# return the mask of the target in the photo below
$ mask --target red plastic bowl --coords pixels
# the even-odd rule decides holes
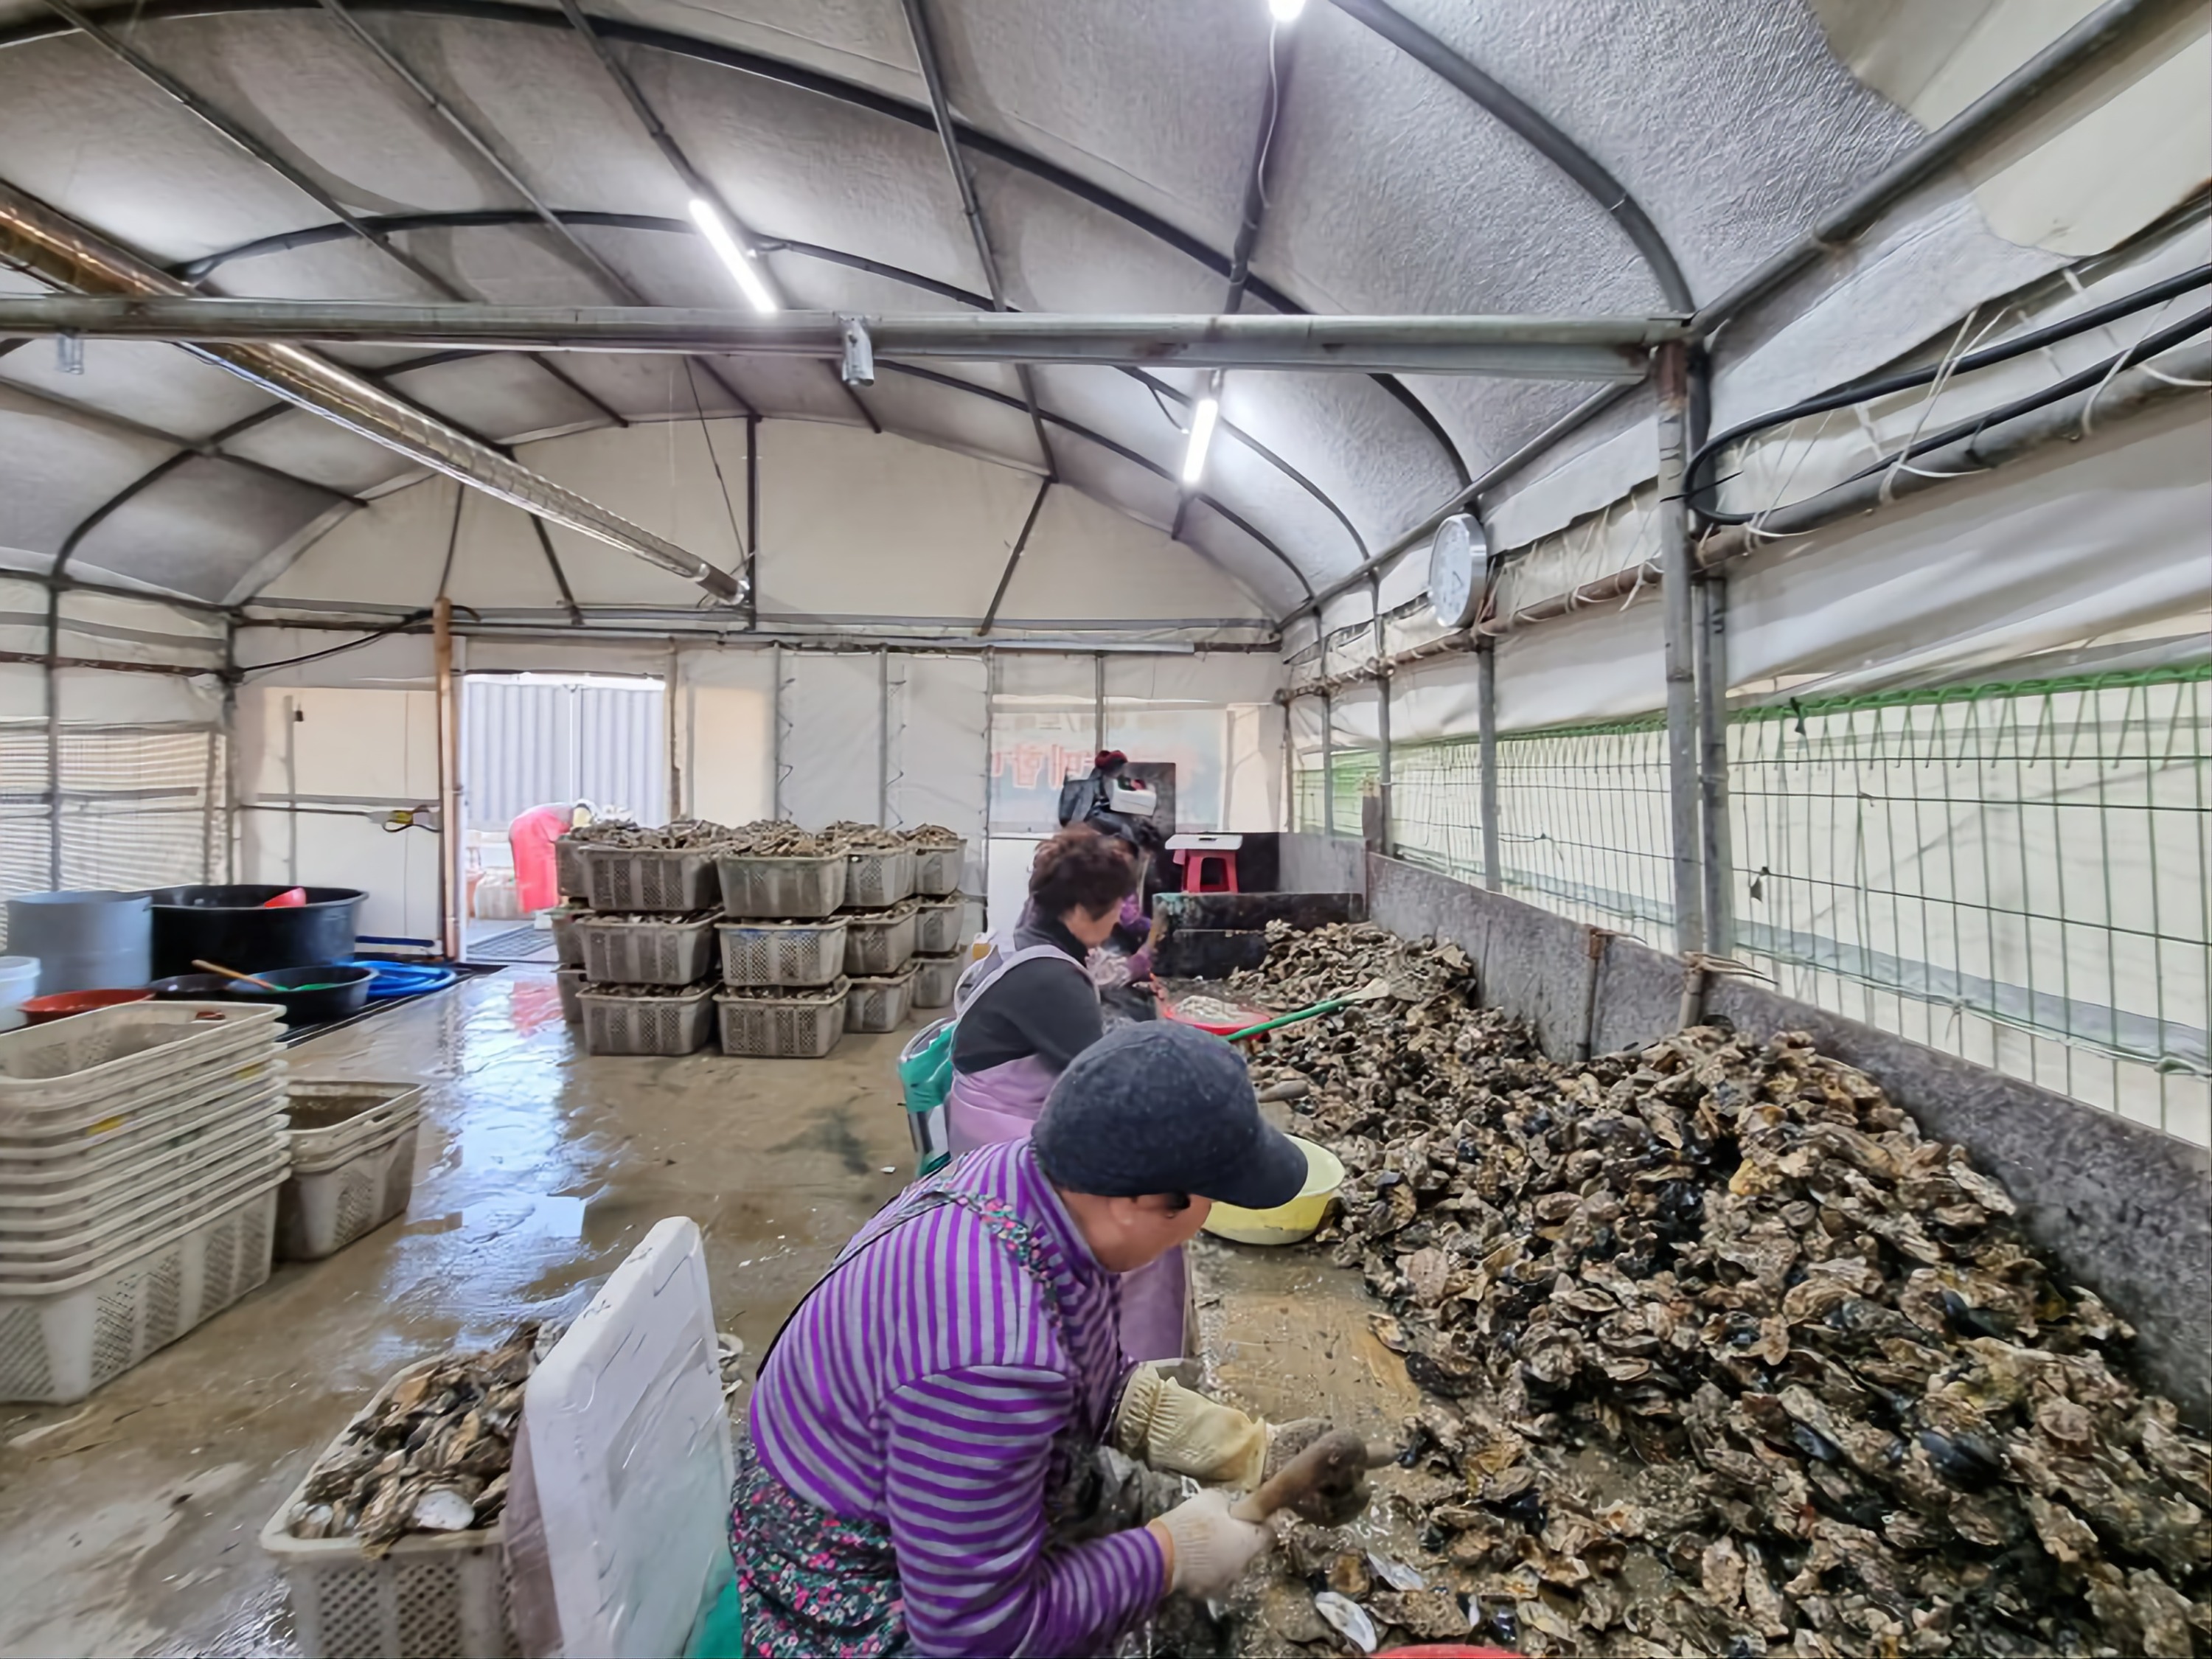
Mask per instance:
[[[98,1009],[154,1000],[151,989],[141,988],[82,990],[55,994],[31,999],[21,1005],[27,1024],[36,1025]]]

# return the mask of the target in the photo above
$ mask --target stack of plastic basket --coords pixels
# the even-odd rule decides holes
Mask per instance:
[[[392,1082],[301,1082],[291,1085],[287,1133],[290,1176],[279,1194],[277,1255],[286,1261],[312,1261],[328,1256],[405,1212],[412,1191],[422,1096],[420,1087]]]
[[[949,1006],[968,958],[963,948],[967,902],[958,890],[965,857],[965,840],[937,825],[907,832],[915,862],[914,891],[920,900],[910,1003],[914,1008],[933,1009]]]
[[[278,1188],[286,1179],[285,1079],[276,1005],[144,1002],[100,1010],[0,1036],[0,1401],[77,1401],[236,1301],[269,1277]]]
[[[718,827],[693,823],[637,833],[631,841],[664,836],[669,844],[584,844],[580,857],[588,908],[555,919],[556,942],[580,958],[580,981],[563,985],[581,1018],[585,1051],[594,1055],[683,1055],[704,1045],[713,1027],[715,866],[706,834],[720,833]]]

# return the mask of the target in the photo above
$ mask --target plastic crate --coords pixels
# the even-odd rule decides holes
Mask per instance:
[[[951,1006],[960,975],[969,964],[969,958],[963,953],[943,955],[918,954],[910,961],[915,977],[911,1004],[914,1008],[935,1009]]]
[[[282,1107],[287,1069],[278,1061],[246,1081],[227,1078],[169,1104],[125,1115],[92,1132],[31,1140],[0,1136],[0,1194],[46,1190],[99,1175],[226,1128],[242,1117]]]
[[[101,1107],[159,1104],[181,1092],[274,1058],[279,1005],[240,1001],[230,1005],[154,1001],[122,1005],[0,1034],[0,1133],[13,1134],[60,1133],[100,1122]]]
[[[579,996],[587,980],[581,967],[563,967],[556,969],[556,976],[563,1021],[570,1024],[580,1024],[582,1014]]]
[[[693,985],[713,971],[714,917],[634,921],[601,916],[579,918],[573,927],[584,948],[583,967],[586,981],[598,985]]]
[[[258,1535],[262,1549],[276,1559],[290,1594],[298,1647],[305,1659],[328,1659],[340,1655],[451,1656],[455,1659],[509,1659],[519,1651],[513,1629],[503,1525],[451,1534],[402,1535],[381,1558],[370,1558],[358,1538],[295,1539],[285,1528],[286,1517],[304,1498],[305,1475]],[[389,1379],[355,1420],[380,1405],[402,1382],[436,1363],[434,1359],[408,1367]],[[343,1432],[322,1454],[331,1456],[349,1442]]]
[[[82,1398],[242,1297],[269,1278],[279,1178],[272,1176],[214,1212],[201,1217],[70,1280],[45,1285],[0,1287],[0,1401],[69,1404]]]
[[[910,963],[901,972],[894,975],[852,979],[847,1005],[847,1030],[855,1032],[878,1034],[893,1031],[904,1023],[910,1010],[917,969]]]
[[[260,1127],[260,1150],[243,1152],[214,1168],[187,1176],[165,1191],[111,1206],[73,1230],[0,1237],[0,1289],[58,1284],[118,1260],[177,1227],[222,1209],[264,1181],[282,1178],[289,1165],[282,1133],[273,1121]]]
[[[637,848],[587,846],[584,854],[587,902],[594,912],[689,913],[711,908],[715,900],[714,855],[702,849]]]
[[[852,908],[881,908],[894,905],[910,896],[914,890],[915,855],[912,848],[902,847],[894,849],[863,849],[847,854],[848,866],[844,904]]]
[[[422,1087],[412,1084],[360,1080],[303,1081],[291,1085],[289,1100],[289,1141],[294,1167],[319,1168],[362,1144],[383,1141],[406,1121],[419,1116],[422,1103]]]
[[[960,950],[966,900],[957,895],[948,898],[921,901],[917,912],[915,951],[923,955],[945,955]]]
[[[763,1058],[823,1058],[833,1050],[846,1030],[849,985],[842,978],[828,988],[830,994],[807,1000],[720,995],[716,998],[722,1053],[732,1055]]]
[[[767,856],[727,854],[717,856],[714,866],[719,880],[724,912],[733,920],[813,920],[830,916],[847,902],[848,859],[842,853],[814,856]]]
[[[944,897],[957,893],[964,867],[965,840],[948,844],[916,845],[913,849],[915,863],[913,892],[929,897]]]
[[[75,1181],[35,1190],[10,1189],[0,1194],[0,1244],[35,1243],[43,1238],[81,1231],[143,1206],[149,1198],[165,1198],[239,1165],[254,1163],[266,1152],[270,1139],[283,1132],[283,1101],[271,1091],[252,1115],[231,1117],[209,1133],[191,1138],[173,1147],[154,1149]]]
[[[847,975],[878,976],[896,973],[915,951],[918,910],[910,902],[882,913],[847,912],[848,928],[844,966]]]
[[[592,1055],[684,1055],[694,1052],[706,1042],[714,1021],[713,987],[703,984],[678,996],[641,997],[587,986],[580,994],[585,1053]]]
[[[588,891],[588,879],[585,855],[589,843],[568,833],[556,839],[555,845],[556,890],[563,900],[581,900]]]
[[[718,927],[724,982],[749,987],[805,987],[826,985],[841,975],[846,955],[848,923],[842,916],[819,921],[725,921]]]
[[[570,904],[549,912],[550,926],[556,948],[556,964],[561,967],[581,967],[584,962],[583,945],[574,927],[577,918],[592,914],[587,908],[580,904]]]
[[[321,1168],[295,1169],[279,1192],[276,1255],[282,1261],[313,1261],[325,1258],[406,1212],[414,1182],[419,1117],[410,1115],[391,1131],[388,1139],[349,1149]]]

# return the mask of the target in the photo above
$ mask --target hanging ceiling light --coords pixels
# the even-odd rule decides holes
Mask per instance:
[[[775,313],[781,307],[769,289],[757,265],[757,256],[741,245],[720,211],[705,198],[693,198],[689,204],[689,215],[732,274],[749,302],[761,313]]]
[[[1295,21],[1304,9],[1304,0],[1268,0],[1268,7],[1271,15],[1279,23],[1286,24]]]
[[[1202,478],[1207,452],[1219,416],[1219,402],[1217,388],[1210,390],[1195,403],[1181,477],[1185,487],[1195,487]]]

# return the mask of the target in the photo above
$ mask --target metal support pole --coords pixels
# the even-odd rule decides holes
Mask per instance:
[[[983,926],[987,933],[990,924],[988,895],[989,847],[993,821],[993,792],[994,781],[995,698],[999,677],[998,656],[994,649],[983,651],[984,682],[981,836],[978,855],[984,875],[981,900]]]
[[[1696,693],[1694,570],[1684,493],[1689,412],[1686,352],[1680,343],[1668,343],[1654,353],[1658,398],[1656,427],[1658,517],[1663,617],[1671,871],[1677,951],[1686,955],[1705,949],[1700,858],[1699,731]]]
[[[61,591],[58,582],[49,585],[46,623],[46,647],[44,672],[46,722],[46,744],[49,854],[48,861],[49,889],[58,890],[62,888],[62,835],[63,800],[61,775],[61,723],[59,670],[59,611]]]
[[[1495,658],[1495,641],[1486,636],[1477,645],[1479,745],[1479,808],[1484,887],[1491,892],[1503,892]]]
[[[1377,716],[1378,756],[1377,784],[1380,851],[1386,856],[1394,856],[1392,750],[1390,717],[1391,679],[1385,665],[1377,678]],[[1384,620],[1380,604],[1379,577],[1371,589],[1373,643],[1377,665],[1385,665],[1387,656]]]
[[[780,644],[772,647],[771,744],[771,788],[770,818],[781,821],[785,816],[783,796],[785,713],[784,708],[784,649]]]
[[[745,465],[746,524],[744,568],[747,629],[758,629],[758,566],[760,550],[760,497],[759,440],[761,420],[757,415],[748,415],[745,424],[747,446]]]
[[[1732,830],[1729,783],[1726,629],[1727,578],[1715,572],[1696,581],[1698,708],[1701,758],[1700,777],[1703,835],[1705,951],[1715,956],[1730,956],[1734,950]]]
[[[1107,747],[1106,673],[1106,659],[1103,653],[1094,653],[1094,752],[1103,752]]]
[[[685,796],[686,775],[680,749],[679,702],[682,692],[680,646],[672,640],[669,646],[669,665],[664,687],[664,726],[668,811],[671,818],[685,818],[691,816]]]
[[[433,612],[438,744],[441,943],[443,954],[450,960],[459,960],[463,952],[462,890],[459,854],[464,838],[459,808],[459,733],[458,702],[454,681],[451,599],[442,593],[435,599]]]
[[[1322,831],[1325,836],[1334,838],[1335,835],[1333,695],[1325,691],[1322,694]]]
[[[886,648],[878,651],[878,808],[877,823],[886,828],[890,824],[890,651]]]

